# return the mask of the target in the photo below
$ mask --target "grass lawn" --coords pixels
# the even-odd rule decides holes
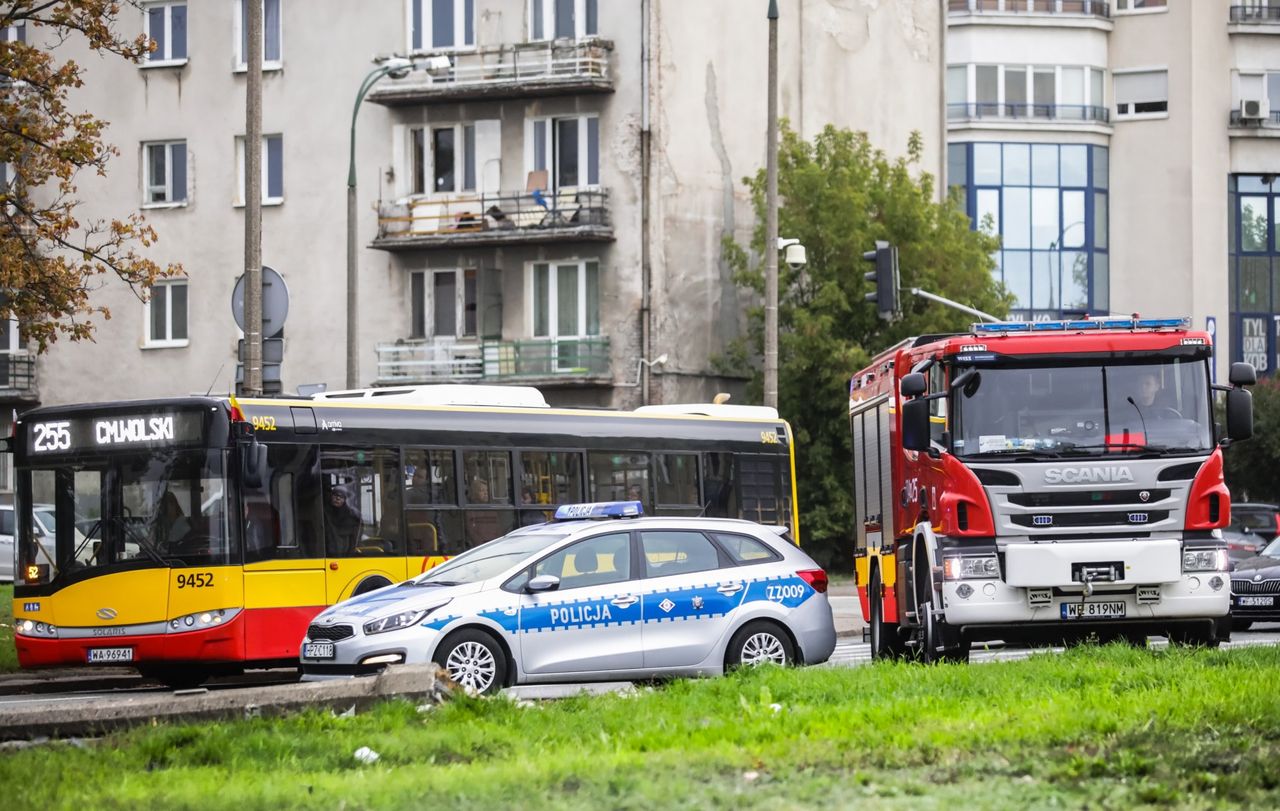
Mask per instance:
[[[533,808],[610,809],[856,807],[923,809],[993,808],[1276,807],[1280,802],[1280,693],[1273,684],[1280,667],[1280,648],[1160,652],[1112,646],[1079,648],[1022,662],[927,667],[894,662],[853,669],[759,669],[725,678],[677,681],[636,695],[583,698],[524,707],[503,699],[460,699],[426,713],[400,701],[351,718],[313,712],[283,720],[253,720],[209,725],[147,727],[86,744],[64,744],[0,753],[0,784],[17,808]],[[375,764],[360,764],[352,753],[365,745],[381,755]]]
[[[0,585],[0,673],[17,672],[18,666],[14,641],[14,635],[12,605],[13,585]]]

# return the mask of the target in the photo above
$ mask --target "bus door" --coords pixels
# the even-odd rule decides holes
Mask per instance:
[[[241,533],[244,550],[244,581],[246,658],[253,660],[297,658],[300,643],[311,619],[329,603],[326,596],[322,488],[318,450],[312,445],[268,445],[267,464],[257,487],[243,486],[241,498]]]
[[[394,448],[363,449],[345,448],[324,448],[320,454],[324,530],[326,601],[331,604],[380,587],[400,582],[420,571],[421,558],[414,558],[419,565],[411,570],[406,555],[401,498],[405,472],[400,463],[400,451]]]

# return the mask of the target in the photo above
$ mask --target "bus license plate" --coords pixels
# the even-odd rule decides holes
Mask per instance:
[[[313,659],[333,659],[335,656],[335,645],[331,642],[313,642],[304,644],[303,655],[304,658]]]
[[[1247,606],[1273,606],[1275,598],[1272,596],[1237,596],[1237,605],[1244,607]]]
[[[1122,618],[1126,616],[1126,605],[1123,601],[1107,602],[1066,603],[1061,606],[1061,615],[1063,619]]]
[[[133,661],[133,649],[128,647],[122,647],[118,648],[101,648],[89,649],[87,653],[87,662],[92,664],[95,663],[116,663],[129,662]]]

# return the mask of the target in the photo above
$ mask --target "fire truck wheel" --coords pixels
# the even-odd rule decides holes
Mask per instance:
[[[920,657],[923,662],[930,663],[940,660],[938,648],[941,640],[936,620],[933,614],[933,600],[929,599],[921,602],[918,609],[921,629],[920,640]]]
[[[1171,644],[1192,647],[1198,647],[1215,648],[1219,647],[1221,641],[1213,628],[1207,630],[1196,628],[1181,628],[1179,629],[1171,629],[1169,633],[1169,640]]]
[[[870,607],[869,629],[871,653],[873,659],[900,657],[905,652],[899,636],[898,624],[884,622],[883,586],[878,567],[872,571],[868,589],[868,599]]]
[[[1233,631],[1245,631],[1249,630],[1253,623],[1251,620],[1233,619],[1231,623],[1231,627]]]

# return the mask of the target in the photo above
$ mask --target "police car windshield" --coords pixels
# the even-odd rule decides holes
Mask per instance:
[[[523,531],[499,538],[463,553],[413,580],[420,585],[440,584],[459,585],[483,581],[501,574],[530,556],[565,537],[568,533],[564,531]]]

